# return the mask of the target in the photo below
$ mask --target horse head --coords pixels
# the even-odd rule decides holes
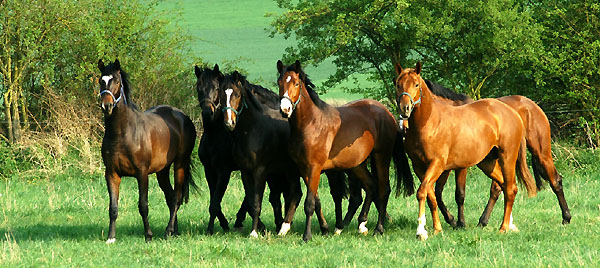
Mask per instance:
[[[119,60],[117,59],[112,63],[105,66],[101,58],[98,63],[98,67],[101,72],[101,76],[98,81],[100,88],[100,105],[105,115],[109,117],[112,113],[114,108],[123,100],[123,103],[127,104],[127,101],[124,87],[126,83],[126,74],[121,71]]]
[[[409,118],[416,105],[421,104],[422,92],[422,86],[425,86],[420,74],[422,67],[421,63],[419,61],[416,65],[415,69],[408,68],[404,69],[398,64],[395,65],[395,69],[398,76],[395,81],[396,93],[396,102],[400,111],[401,118],[405,121]]]
[[[238,71],[234,71],[233,73],[224,77],[219,79],[220,84],[219,97],[219,102],[223,110],[225,126],[231,131],[235,128],[239,116],[247,106],[246,101],[246,96],[248,93],[245,88],[247,81]]]
[[[220,106],[219,105],[218,93],[219,87],[219,81],[224,75],[220,72],[218,64],[215,64],[214,68],[212,69],[207,68],[201,69],[197,66],[195,66],[195,74],[197,78],[196,88],[199,104],[202,110],[202,115],[204,119],[214,120],[218,110]]]
[[[305,87],[303,79],[304,73],[298,60],[292,65],[288,66],[284,66],[280,59],[279,61],[278,59],[277,66],[279,77],[277,81],[279,88],[279,96],[282,97],[280,106],[281,112],[285,118],[290,118],[297,105],[301,99],[301,89],[303,85]]]

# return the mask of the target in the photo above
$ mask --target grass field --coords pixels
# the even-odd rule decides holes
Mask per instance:
[[[0,267],[57,266],[110,267],[147,266],[171,267],[192,266],[243,267],[256,266],[341,267],[390,266],[477,267],[481,266],[524,267],[542,266],[563,267],[595,266],[600,258],[600,201],[599,190],[600,170],[597,166],[599,152],[587,152],[573,155],[565,150],[558,152],[559,169],[564,177],[565,194],[574,219],[570,225],[562,226],[560,211],[554,195],[548,188],[533,198],[526,198],[521,190],[516,200],[513,214],[520,233],[499,234],[497,230],[501,220],[502,201],[499,202],[490,220],[490,227],[480,228],[475,226],[487,199],[490,180],[475,169],[471,169],[468,179],[465,207],[467,226],[466,230],[455,230],[443,223],[444,232],[424,242],[415,239],[417,208],[415,196],[390,199],[389,211],[392,221],[386,225],[386,233],[382,236],[358,235],[356,219],[341,235],[322,237],[318,231],[318,223],[313,222],[313,240],[306,244],[301,241],[304,222],[303,207],[298,208],[291,232],[285,237],[278,237],[272,233],[274,229],[272,211],[268,203],[264,201],[262,218],[270,231],[257,239],[249,238],[249,219],[242,232],[223,233],[219,226],[216,235],[208,236],[204,232],[208,218],[208,191],[201,167],[195,170],[194,176],[200,187],[200,192],[194,194],[179,213],[181,236],[165,240],[163,236],[168,214],[163,195],[152,175],[150,183],[150,221],[155,237],[152,243],[144,242],[143,229],[137,207],[137,184],[134,178],[125,178],[122,183],[117,226],[117,243],[110,245],[105,244],[108,221],[108,198],[101,168],[90,174],[71,167],[56,177],[27,180],[14,178],[0,181],[0,231],[3,235],[0,259]],[[232,181],[222,204],[227,216],[232,222],[243,195],[239,174]],[[320,188],[327,219],[332,230],[334,221],[333,208],[327,183],[323,182]],[[444,197],[451,210],[455,211],[453,192],[454,183],[449,183]],[[376,220],[376,211],[373,206],[368,226],[371,230]],[[431,220],[429,212],[427,229],[431,230]]]
[[[255,0],[235,1],[231,0],[211,1],[195,1],[189,0],[175,1],[171,0],[162,3],[164,8],[175,8],[183,11],[183,20],[181,24],[194,38],[191,47],[195,54],[211,64],[217,63],[227,69],[233,67],[241,69],[248,74],[248,79],[274,90],[277,70],[276,65],[277,60],[281,59],[286,47],[293,46],[295,42],[292,38],[285,40],[280,34],[270,39],[269,23],[272,18],[264,16],[268,13],[278,14],[283,12],[272,0]],[[306,66],[306,71],[318,88],[335,69],[330,60],[318,66]],[[330,90],[327,94],[323,95],[323,99],[350,100],[361,98],[361,96],[344,92],[338,87]],[[366,83],[366,79],[358,79],[362,83]],[[346,86],[351,85],[349,81]]]
[[[274,229],[272,210],[266,199],[263,205],[262,219],[267,225],[268,232],[257,239],[249,238],[249,218],[241,232],[224,233],[217,223],[215,236],[206,235],[209,195],[201,165],[197,162],[194,177],[200,188],[179,211],[180,237],[163,239],[164,229],[168,219],[168,210],[153,174],[150,178],[149,217],[154,236],[152,243],[144,242],[143,229],[137,206],[138,191],[135,178],[123,178],[117,224],[117,243],[105,245],[108,227],[108,198],[98,147],[91,151],[97,161],[83,170],[78,163],[80,157],[75,150],[62,159],[51,159],[57,163],[53,170],[42,172],[35,169],[36,162],[18,163],[18,167],[31,166],[24,180],[24,173],[0,174],[0,267],[219,267],[405,267],[590,267],[597,266],[600,257],[600,152],[573,148],[560,143],[554,150],[559,170],[564,178],[565,194],[573,215],[572,224],[563,226],[557,201],[549,186],[534,198],[526,198],[522,189],[516,199],[513,214],[520,233],[500,234],[497,230],[501,222],[502,197],[498,203],[487,228],[475,227],[488,196],[490,180],[476,169],[471,169],[468,177],[465,207],[467,226],[466,230],[454,230],[443,222],[444,232],[424,242],[416,241],[417,203],[415,196],[391,198],[388,210],[392,220],[386,226],[386,232],[383,236],[358,235],[356,219],[338,236],[321,236],[314,219],[312,241],[305,243],[301,240],[305,219],[302,205],[298,208],[292,229],[286,237],[279,237],[272,233]],[[225,1],[168,1],[161,3],[166,8],[184,9],[184,24],[197,39],[192,45],[197,54],[209,62],[237,66],[247,71],[252,81],[273,81],[275,76],[275,62],[292,42],[280,38],[270,39],[266,30],[268,19],[262,16],[267,12],[278,12],[273,1],[263,0]],[[243,196],[239,174],[235,174],[222,203],[224,213],[232,223]],[[332,232],[334,223],[333,204],[328,189],[327,180],[323,180],[320,189],[325,214]],[[323,81],[334,67],[326,64],[306,71],[318,82]],[[324,98],[335,101],[356,99],[358,96],[332,89]],[[451,180],[446,187],[445,202],[455,214],[454,184]],[[373,205],[367,227],[373,229],[377,214]],[[427,229],[432,233],[431,216],[427,212]],[[9,151],[0,151],[1,158]]]

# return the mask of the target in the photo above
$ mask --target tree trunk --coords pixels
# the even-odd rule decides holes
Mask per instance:
[[[13,95],[11,99],[12,103],[12,107],[13,111],[12,110],[13,121],[12,125],[14,142],[19,142],[21,137],[21,126],[19,110],[18,99],[18,95]]]
[[[14,143],[13,130],[12,123],[11,108],[10,95],[10,91],[7,91],[4,95],[4,100],[5,112],[7,128],[8,138],[10,143]]]

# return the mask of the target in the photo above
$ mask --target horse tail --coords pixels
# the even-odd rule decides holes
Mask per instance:
[[[183,199],[185,203],[189,203],[189,196],[190,188],[196,192],[199,190],[199,189],[193,178],[191,171],[193,168],[194,170],[194,164],[191,160],[191,155],[184,165],[185,175],[184,174],[183,195]]]
[[[526,149],[527,149],[525,136],[523,136],[521,140],[517,161],[516,166],[516,172],[520,183],[525,185],[529,197],[534,197],[537,193],[536,184],[532,174],[530,172],[527,164],[526,157]]]
[[[406,153],[404,149],[403,140],[403,136],[401,132],[397,131],[396,139],[395,139],[393,151],[393,159],[395,168],[396,180],[397,183],[396,188],[396,197],[398,197],[402,191],[405,196],[409,196],[415,193],[414,187],[415,189],[414,181]]]
[[[538,191],[542,190],[544,187],[542,179],[542,172],[544,172],[544,170],[541,166],[541,164],[538,156],[532,154],[531,160],[531,164],[533,169],[534,177],[535,177],[536,185]]]
[[[331,194],[335,201],[337,196],[340,200],[344,199],[348,199],[349,193],[349,188],[346,176],[343,171],[327,171],[326,174],[327,176]]]

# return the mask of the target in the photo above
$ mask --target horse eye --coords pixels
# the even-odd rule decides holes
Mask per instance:
[[[299,87],[299,83],[297,83],[296,82],[295,87]]]
[[[419,84],[416,84],[415,87],[419,87]]]

